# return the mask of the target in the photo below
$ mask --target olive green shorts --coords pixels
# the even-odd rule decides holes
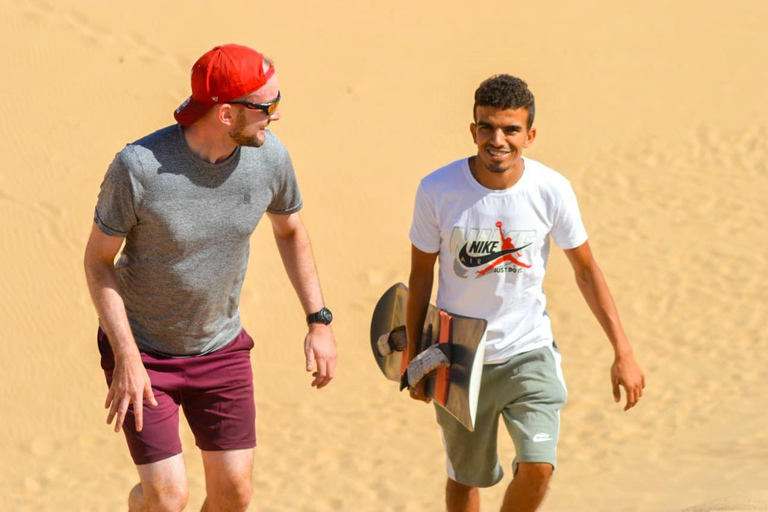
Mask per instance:
[[[438,424],[442,427],[448,477],[455,481],[472,487],[489,487],[499,482],[505,475],[499,463],[497,451],[497,441],[499,417],[503,417],[507,429],[515,445],[516,456],[513,462],[513,470],[516,474],[518,462],[548,463],[555,467],[560,418],[559,411],[565,403],[567,394],[561,367],[561,357],[554,344],[513,356],[508,362],[484,365],[474,432],[470,431],[439,406],[435,406]]]

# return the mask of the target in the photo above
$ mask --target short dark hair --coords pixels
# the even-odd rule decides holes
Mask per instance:
[[[514,109],[525,108],[528,112],[527,129],[530,130],[533,125],[535,110],[534,96],[528,88],[527,83],[523,80],[507,74],[497,74],[483,81],[475,92],[473,111],[473,117],[476,121],[476,107],[481,106],[488,106],[500,109]]]

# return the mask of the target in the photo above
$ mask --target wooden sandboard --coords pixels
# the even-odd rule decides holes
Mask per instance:
[[[451,363],[449,368],[440,367],[433,376],[426,377],[425,391],[427,395],[473,432],[483,366],[485,331],[488,321],[444,312],[430,304],[425,321],[423,335],[418,351],[422,351],[438,342],[450,343]],[[377,303],[372,318],[370,337],[371,345],[377,364],[387,379],[399,382],[408,360],[407,349],[382,355],[379,346],[379,339],[404,325],[408,288],[402,283],[397,283],[388,289]]]

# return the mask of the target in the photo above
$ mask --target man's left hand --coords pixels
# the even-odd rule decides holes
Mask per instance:
[[[311,324],[307,335],[305,339],[304,347],[306,359],[306,372],[313,372],[314,379],[311,385],[320,389],[328,385],[334,376],[337,355],[337,351],[334,336],[330,326],[322,324]]]
[[[645,387],[645,380],[643,372],[635,360],[633,355],[630,353],[622,356],[617,355],[611,369],[611,379],[614,398],[617,403],[621,400],[620,387],[624,387],[626,395],[626,403],[624,412],[635,406],[643,394],[643,390]]]

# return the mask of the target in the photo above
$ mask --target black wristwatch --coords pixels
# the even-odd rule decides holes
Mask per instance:
[[[333,318],[331,311],[328,308],[324,307],[322,309],[315,313],[308,315],[306,318],[308,324],[319,323],[323,324],[328,325],[332,322]]]

